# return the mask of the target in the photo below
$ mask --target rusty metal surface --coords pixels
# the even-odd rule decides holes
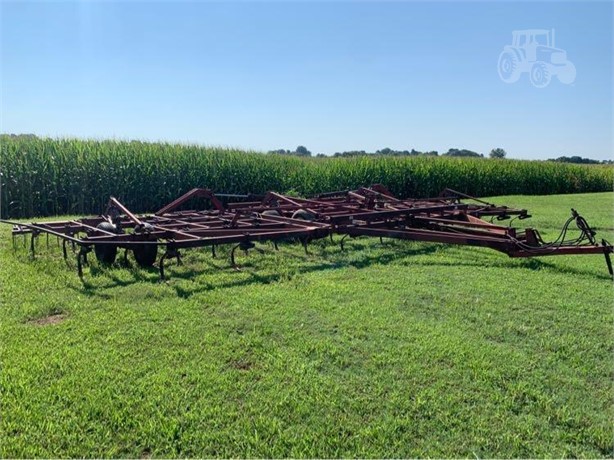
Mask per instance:
[[[310,198],[291,197],[270,191],[265,196],[216,194],[208,189],[193,189],[153,214],[137,216],[112,196],[103,215],[67,221],[24,224],[2,221],[13,225],[13,238],[30,235],[30,248],[34,256],[34,239],[43,234],[55,236],[62,240],[63,256],[67,257],[66,244],[78,247],[77,262],[79,275],[90,251],[94,250],[98,261],[111,264],[120,248],[132,252],[140,266],[151,266],[158,260],[160,275],[164,279],[164,263],[170,258],[180,259],[180,250],[211,245],[213,254],[217,245],[232,244],[231,261],[235,268],[234,255],[237,249],[248,251],[258,241],[299,241],[306,247],[309,241],[335,234],[345,237],[368,236],[486,247],[502,252],[512,257],[527,257],[574,254],[604,254],[609,272],[612,276],[611,256],[613,246],[604,240],[598,242],[587,221],[573,209],[558,238],[550,242],[545,242],[534,228],[519,229],[502,223],[507,220],[523,220],[530,217],[527,210],[495,205],[447,188],[437,197],[422,199],[400,199],[395,197],[381,184],[350,191],[329,192]],[[207,210],[182,210],[194,198],[207,199],[212,206]],[[577,236],[567,239],[572,226]],[[158,246],[164,251],[161,257],[157,258]]]

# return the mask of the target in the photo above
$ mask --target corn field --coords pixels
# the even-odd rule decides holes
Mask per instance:
[[[300,158],[249,152],[232,149],[158,143],[61,139],[18,138],[0,136],[0,168],[1,214],[3,218],[12,218],[72,214],[97,214],[103,212],[109,196],[113,195],[136,212],[154,211],[193,187],[207,187],[219,192],[234,193],[261,193],[271,190],[308,196],[323,191],[348,189],[367,184],[382,183],[400,197],[423,197],[436,195],[446,187],[477,196],[508,194],[549,194],[612,191],[614,167],[563,164],[555,162],[428,157]]]

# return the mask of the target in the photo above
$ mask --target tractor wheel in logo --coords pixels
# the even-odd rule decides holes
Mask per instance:
[[[550,83],[551,79],[551,74],[546,63],[540,61],[536,61],[533,65],[531,69],[530,76],[531,83],[537,88],[541,88],[546,87]]]
[[[498,65],[498,72],[501,79],[503,81],[506,83],[512,83],[517,82],[521,74],[519,66],[519,61],[515,53],[511,51],[505,51],[500,54]]]
[[[570,84],[574,82],[576,77],[576,69],[573,63],[568,60],[563,67],[558,69],[557,73],[557,77],[559,81],[563,84]]]

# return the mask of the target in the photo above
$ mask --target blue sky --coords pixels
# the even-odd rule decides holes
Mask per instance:
[[[46,136],[159,140],[233,146],[261,150],[307,146],[313,153],[390,148],[446,151],[453,146],[485,153],[502,146],[512,158],[546,158],[570,154],[602,159],[613,157],[613,4],[609,2],[231,2],[10,2],[1,0],[1,131],[5,133],[33,133]],[[577,67],[577,79],[568,86],[554,79],[547,88],[533,88],[526,73],[514,85],[502,82],[496,64],[504,45],[511,43],[513,29],[556,29],[556,44]]]

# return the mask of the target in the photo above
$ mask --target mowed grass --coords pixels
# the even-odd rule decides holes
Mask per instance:
[[[345,252],[327,240],[311,243],[308,256],[299,245],[284,244],[277,253],[266,243],[238,258],[244,269],[237,273],[230,268],[227,247],[214,260],[207,249],[185,252],[184,266],[170,265],[168,282],[159,283],[157,271],[123,267],[98,268],[94,260],[81,283],[73,266],[67,268],[53,239],[49,250],[41,237],[34,262],[23,247],[13,251],[8,228],[3,227],[0,236],[0,457],[612,457],[613,292],[602,255],[519,260],[485,249],[361,238],[347,241]],[[613,192],[586,195],[496,198],[495,203],[527,207],[535,217],[519,225],[534,225],[554,239],[573,206],[606,238],[614,239]]]

